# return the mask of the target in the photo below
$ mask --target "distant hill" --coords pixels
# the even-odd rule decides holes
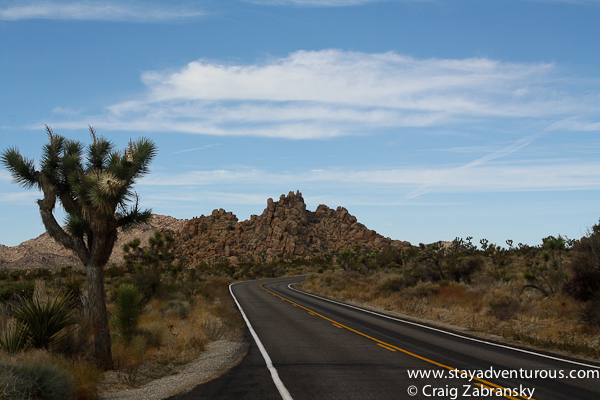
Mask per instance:
[[[81,262],[73,253],[54,241],[48,234],[44,233],[36,238],[24,242],[17,246],[11,247],[0,245],[0,268],[17,269],[52,268],[68,265],[81,266]],[[152,236],[155,231],[166,229],[176,231],[180,230],[187,221],[161,215],[153,215],[149,224],[142,224],[130,230],[120,233],[109,263],[121,263],[123,253],[122,248],[123,244],[135,238],[140,238],[143,244],[147,243],[148,238]]]

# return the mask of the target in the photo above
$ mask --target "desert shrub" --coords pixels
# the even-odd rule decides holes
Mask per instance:
[[[587,253],[581,253],[576,256],[572,262],[570,278],[565,283],[563,287],[564,292],[577,300],[586,301],[590,300],[596,293],[600,292],[600,268],[599,264],[600,260],[593,254]]]
[[[115,340],[112,347],[112,352],[115,363],[115,368],[120,370],[120,379],[131,385],[135,384],[138,380],[140,367],[146,359],[147,344],[143,337],[137,336],[132,338],[128,343],[123,340]]]
[[[180,319],[184,319],[188,317],[190,313],[190,305],[188,302],[184,302],[175,300],[171,300],[165,306],[160,308],[161,315],[166,316],[173,316]]]
[[[123,267],[121,267],[115,264],[112,264],[111,266],[105,269],[105,277],[110,279],[124,276],[128,273],[128,269]]]
[[[577,300],[586,301],[590,300],[596,296],[600,291],[600,223],[589,229],[587,235],[573,247],[575,254],[571,261],[571,270],[570,277],[565,283],[563,287],[564,292]]]
[[[38,268],[29,272],[27,275],[29,279],[38,279],[51,278],[52,276],[52,272],[47,268]]]
[[[506,320],[511,318],[520,310],[520,302],[512,296],[510,294],[500,290],[495,290],[488,293],[484,296],[483,302],[489,307],[489,314],[501,320]]]
[[[63,400],[71,397],[71,383],[67,372],[62,368],[58,366],[40,362],[23,362],[14,364],[4,362],[0,364],[0,383],[4,388],[4,394],[7,399],[23,400],[27,399],[56,400]]]
[[[83,280],[79,277],[67,277],[64,281],[61,290],[71,303],[73,307],[81,307],[82,305],[81,297],[83,294]]]
[[[16,269],[17,270],[11,270],[8,274],[8,278],[11,280],[17,281],[20,277],[24,275],[24,271]]]
[[[33,347],[48,349],[50,345],[61,339],[61,334],[64,333],[64,329],[76,323],[71,303],[68,297],[62,296],[58,296],[53,300],[43,301],[37,297],[25,301],[11,310],[10,314],[15,320],[26,328]]]
[[[406,286],[402,277],[398,277],[396,278],[389,278],[378,287],[379,292],[384,293],[397,292],[401,290]]]
[[[449,278],[457,282],[462,281],[467,283],[471,283],[471,278],[473,274],[481,269],[483,265],[483,258],[476,256],[471,256],[463,259],[448,269]]]
[[[404,293],[405,293],[407,297],[411,297],[422,298],[432,295],[437,294],[440,289],[440,285],[436,283],[428,282],[419,282],[414,286],[406,289]]]
[[[13,286],[14,294],[20,298],[26,300],[30,299],[33,297],[35,290],[35,282],[28,280],[24,280],[22,281],[14,282]]]
[[[144,299],[147,301],[154,295],[158,292],[161,286],[161,274],[159,270],[154,270],[146,268],[141,269],[136,271],[132,276],[132,283],[139,289],[142,294]]]
[[[4,302],[8,300],[13,296],[14,292],[14,288],[10,285],[3,285],[1,286],[0,287],[0,302]]]
[[[143,313],[145,306],[144,298],[136,286],[129,284],[123,284],[117,293],[116,304],[116,309],[114,317],[114,324],[117,331],[123,338],[126,343],[130,343],[137,328],[140,315]]]
[[[80,359],[69,362],[68,371],[71,376],[72,384],[72,395],[75,400],[97,400],[100,398],[99,385],[103,377],[102,371],[95,365]]]
[[[147,347],[152,348],[156,348],[160,347],[163,343],[165,331],[164,327],[160,325],[152,325],[139,328],[139,335],[145,340]]]
[[[594,326],[600,326],[600,293],[596,293],[591,299],[587,301],[584,307],[583,312],[583,321],[587,324]]]
[[[377,290],[383,294],[387,293],[398,292],[403,289],[415,286],[418,282],[418,278],[410,274],[404,274],[404,275],[387,278],[383,283],[378,286]]]
[[[155,293],[154,297],[161,300],[172,300],[183,297],[182,289],[181,285],[173,281],[163,281],[158,288]]]

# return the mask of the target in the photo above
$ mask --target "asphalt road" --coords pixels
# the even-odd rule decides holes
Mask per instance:
[[[197,387],[189,393],[173,398],[178,400],[205,399],[391,399],[538,399],[600,399],[600,382],[598,364],[528,351],[495,344],[484,343],[478,340],[370,313],[298,292],[287,286],[304,279],[297,277],[244,282],[232,285],[231,289],[260,343],[249,337],[252,342],[249,353],[240,364],[221,377]],[[430,374],[429,378],[409,376],[410,372]],[[560,374],[568,375],[572,373],[582,378],[559,378]],[[433,377],[434,373],[445,375]]]

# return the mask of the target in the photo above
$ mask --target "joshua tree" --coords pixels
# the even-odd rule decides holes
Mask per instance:
[[[89,309],[94,335],[95,356],[100,366],[106,369],[112,368],[111,342],[105,301],[104,268],[112,252],[119,228],[126,228],[138,223],[147,222],[151,216],[151,210],[139,210],[137,195],[131,190],[135,180],[148,172],[148,165],[157,152],[153,141],[142,138],[135,142],[130,142],[127,148],[120,152],[113,150],[113,143],[97,135],[90,126],[92,141],[85,152],[83,143],[57,135],[46,125],[49,143],[44,146],[39,170],[35,169],[34,161],[24,158],[15,147],[7,149],[0,155],[0,160],[10,172],[15,182],[27,188],[37,187],[43,194],[43,199],[37,200],[43,224],[51,237],[66,248],[74,251],[85,267],[88,287]],[[57,199],[67,213],[65,230],[58,224],[53,213]]]

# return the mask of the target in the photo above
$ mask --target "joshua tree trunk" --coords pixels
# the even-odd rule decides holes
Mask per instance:
[[[113,365],[111,346],[111,340],[106,307],[104,284],[104,271],[103,266],[94,265],[91,261],[85,268],[88,288],[89,314],[93,329],[94,335],[94,341],[95,357],[98,363],[106,370],[112,369]]]
[[[111,346],[111,341],[106,304],[104,281],[104,268],[112,252],[114,244],[117,238],[117,230],[114,226],[109,233],[94,236],[90,231],[87,238],[87,247],[83,241],[75,239],[64,231],[57,222],[52,212],[55,200],[49,194],[43,200],[39,200],[40,214],[46,229],[50,236],[65,247],[73,250],[84,265],[86,272],[86,278],[88,289],[88,301],[89,315],[92,325],[94,340],[95,357],[99,365],[105,370],[112,369],[113,365]]]

